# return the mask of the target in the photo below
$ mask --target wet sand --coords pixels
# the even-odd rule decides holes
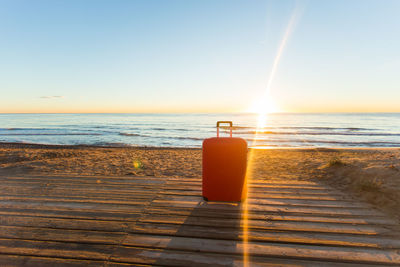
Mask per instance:
[[[249,179],[257,179],[272,180],[277,179],[316,180],[348,192],[364,201],[371,203],[392,217],[400,218],[400,148],[381,148],[379,149],[249,149]],[[58,146],[25,144],[16,144],[0,143],[0,175],[62,175],[137,176],[172,177],[197,178],[201,177],[201,149],[168,148],[123,147]]]

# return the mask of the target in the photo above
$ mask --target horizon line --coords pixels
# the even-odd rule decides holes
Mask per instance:
[[[221,112],[215,111],[217,112],[0,112],[0,114],[249,114],[260,115],[256,112],[243,112],[235,111]],[[322,111],[300,112],[293,112],[288,111],[284,112],[270,112],[266,114],[365,114],[382,113],[380,114],[400,113],[400,111],[366,111],[364,112],[358,111],[352,112],[354,111]]]

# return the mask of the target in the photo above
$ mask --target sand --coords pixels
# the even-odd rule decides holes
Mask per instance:
[[[392,217],[400,218],[400,148],[382,148],[379,149],[249,149],[249,177],[268,180],[278,179],[316,180],[322,183],[327,183],[357,197],[374,205]],[[110,176],[132,176],[181,177],[190,178],[201,177],[201,149],[167,148],[123,147],[60,146],[0,143],[0,175],[87,175]]]

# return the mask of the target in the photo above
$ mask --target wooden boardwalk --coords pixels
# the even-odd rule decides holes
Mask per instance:
[[[63,176],[41,177],[17,177],[0,177],[0,266],[144,266],[148,265],[195,266],[275,266],[279,265],[310,266],[335,266],[400,265],[400,236],[396,222],[369,206],[352,199],[345,194],[323,185],[311,182],[294,180],[252,181],[250,188],[250,197],[247,203],[207,203],[201,199],[201,181],[197,179],[160,178],[148,177],[67,177]]]

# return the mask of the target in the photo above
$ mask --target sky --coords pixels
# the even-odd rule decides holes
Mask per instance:
[[[146,112],[237,112],[256,111],[261,106],[270,111],[289,112],[400,112],[400,1],[341,0],[329,1],[263,1],[205,0],[199,1],[145,0],[141,1],[61,0],[40,1],[0,0],[0,113]]]

